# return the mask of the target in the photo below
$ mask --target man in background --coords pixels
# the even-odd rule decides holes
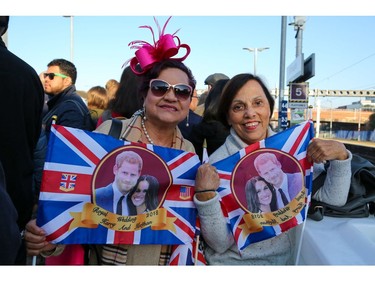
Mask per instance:
[[[210,91],[216,83],[218,81],[222,79],[228,79],[230,78],[226,75],[222,73],[216,73],[209,75],[205,80],[204,82],[207,86],[207,88],[205,92],[201,94],[198,101],[198,105],[194,111],[197,114],[201,116],[203,116],[204,111],[204,107],[205,101]]]
[[[86,105],[76,91],[75,84],[77,77],[77,70],[74,64],[64,59],[54,59],[46,66],[48,67],[47,71],[43,73],[44,79],[44,91],[50,97],[47,103],[48,111],[43,120],[43,124],[47,137],[51,129],[52,121],[52,117],[56,115],[56,124],[59,125],[91,131],[95,127],[92,121],[90,113]]]

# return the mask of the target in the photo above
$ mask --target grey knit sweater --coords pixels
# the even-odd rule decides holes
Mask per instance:
[[[297,239],[301,229],[301,225],[295,227],[290,230],[275,237],[249,245],[243,251],[239,252],[236,244],[221,210],[218,193],[215,197],[207,201],[200,201],[193,197],[199,214],[201,223],[201,233],[208,245],[205,250],[205,256],[209,265],[290,265],[295,263],[299,239]],[[349,159],[341,161],[335,160],[331,162],[327,172],[327,177],[323,187],[317,192],[314,198],[318,200],[339,206],[345,204],[348,194],[350,185],[351,171],[350,165],[352,154],[348,151],[349,155]],[[214,163],[227,157],[237,152],[241,149],[247,146],[237,135],[232,128],[231,131],[224,144],[210,156],[209,162]],[[314,164],[313,169],[313,178],[317,177],[324,169],[324,164]],[[270,128],[267,136],[275,134]]]

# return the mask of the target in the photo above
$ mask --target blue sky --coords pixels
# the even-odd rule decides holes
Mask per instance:
[[[207,15],[189,16],[175,14],[170,21],[166,29],[167,33],[173,33],[180,28],[177,34],[182,43],[190,44],[191,52],[185,62],[192,70],[197,82],[197,89],[205,89],[204,78],[215,72],[222,72],[231,77],[241,72],[254,72],[254,54],[241,48],[267,47],[271,49],[258,53],[256,70],[266,81],[270,89],[279,88],[281,32],[281,15],[273,14],[263,16],[247,15]],[[356,15],[346,16],[334,15],[308,15],[303,33],[302,48],[305,58],[314,53],[316,57],[315,77],[308,80],[311,89],[346,90],[375,90],[375,77],[373,73],[375,62],[375,16]],[[87,91],[91,86],[103,85],[111,78],[120,79],[123,63],[134,56],[134,51],[127,46],[130,41],[141,40],[152,42],[152,36],[150,30],[138,28],[142,25],[150,25],[158,36],[158,32],[153,17],[145,11],[144,16],[132,16],[106,15],[105,11],[101,13],[89,13],[76,12],[74,17],[73,61],[78,70],[77,89]],[[33,66],[38,73],[44,71],[48,62],[55,58],[65,58],[69,60],[71,55],[70,30],[70,19],[52,10],[51,12],[18,14],[11,15],[8,33],[8,46],[10,50]],[[292,25],[287,24],[285,68],[294,61],[296,54],[296,32]],[[359,100],[359,98],[330,98],[335,106]],[[163,26],[168,16],[160,16],[155,12],[159,25]],[[289,24],[295,20],[292,15],[286,17]]]

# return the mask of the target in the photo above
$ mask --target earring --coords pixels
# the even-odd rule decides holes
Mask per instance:
[[[186,118],[186,127],[189,127],[189,112]]]
[[[143,120],[146,121],[147,120],[146,115],[146,109],[147,108],[143,107]]]

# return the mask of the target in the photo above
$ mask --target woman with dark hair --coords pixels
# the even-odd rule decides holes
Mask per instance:
[[[200,166],[197,173],[195,189],[194,202],[197,208],[201,224],[201,233],[206,243],[205,255],[207,262],[211,265],[279,265],[294,264],[296,251],[298,244],[296,235],[300,229],[300,225],[271,238],[251,244],[239,252],[236,243],[221,209],[220,195],[216,191],[220,184],[220,179],[215,167],[209,164],[218,162],[236,153],[240,150],[275,134],[270,127],[270,122],[273,112],[275,102],[263,81],[258,77],[248,73],[235,75],[229,80],[224,89],[218,107],[218,119],[231,131],[225,143],[209,157],[209,163]],[[313,165],[313,178],[317,177],[324,169],[324,161],[330,161],[330,166],[327,172],[327,177],[322,188],[312,198],[338,206],[345,205],[348,195],[351,176],[351,163],[352,155],[341,142],[314,138],[310,143],[307,149],[307,158]]]
[[[122,120],[122,130],[119,138],[128,141],[155,145],[184,150],[190,152],[195,152],[194,147],[188,140],[184,139],[177,125],[185,119],[188,113],[192,94],[195,87],[195,80],[190,70],[182,62],[171,59],[167,59],[156,63],[146,72],[140,75],[141,79],[140,89],[139,94],[144,98],[143,109],[139,111],[130,119]],[[103,264],[152,265],[167,265],[171,255],[171,247],[168,245],[103,245],[101,260]],[[107,121],[97,128],[97,132],[108,134],[111,126],[111,121]]]
[[[140,84],[140,79],[132,70],[128,65],[123,71],[118,88],[113,98],[109,100],[107,109],[103,113],[98,120],[97,127],[107,120],[114,118],[123,119],[127,119],[131,117],[137,110],[142,108],[143,101],[140,96],[138,92],[138,88]]]
[[[278,210],[277,209],[277,202],[275,188],[263,178],[259,176],[255,176],[248,180],[245,186],[245,191],[248,210],[253,213],[266,213]]]
[[[127,197],[127,202],[129,210],[129,215],[133,216],[139,214],[140,214],[156,209],[158,205],[158,195],[159,183],[156,177],[149,175],[143,175],[139,177],[136,185],[129,193]]]
[[[210,155],[224,143],[226,138],[229,134],[229,129],[224,126],[221,122],[219,122],[216,116],[218,106],[221,94],[225,86],[229,79],[222,79],[217,81],[211,89],[209,94],[205,101],[204,107],[205,107],[202,120],[201,122],[192,126],[192,130],[190,136],[190,140],[193,144],[197,154],[200,158],[202,162],[203,159],[203,150],[204,140],[206,140],[207,155]]]
[[[153,46],[143,41],[138,40],[130,43],[131,46],[144,52],[135,52],[136,56],[130,60],[130,68],[141,80],[139,94],[143,101],[143,108],[135,113],[131,118],[122,121],[122,130],[119,138],[131,142],[135,142],[183,150],[189,152],[195,152],[193,145],[183,137],[178,127],[180,122],[186,119],[196,82],[190,69],[182,61],[190,54],[190,47],[186,44],[179,44],[178,49],[186,49],[185,55],[181,58],[172,58],[173,54],[166,49],[175,43],[174,38],[180,39],[175,35],[161,33],[158,41]],[[98,245],[99,259],[101,264],[126,265],[168,265],[172,251],[172,245],[140,245],[108,244],[106,245]],[[27,229],[28,253],[32,255],[37,255],[42,251],[48,251],[48,255],[56,255],[63,248],[49,243],[44,244],[45,239],[42,228],[30,224]],[[100,133],[109,134],[112,120],[107,120],[95,130]],[[152,49],[152,61],[148,52]],[[158,44],[161,40],[164,44]],[[124,109],[128,106],[124,104]]]

